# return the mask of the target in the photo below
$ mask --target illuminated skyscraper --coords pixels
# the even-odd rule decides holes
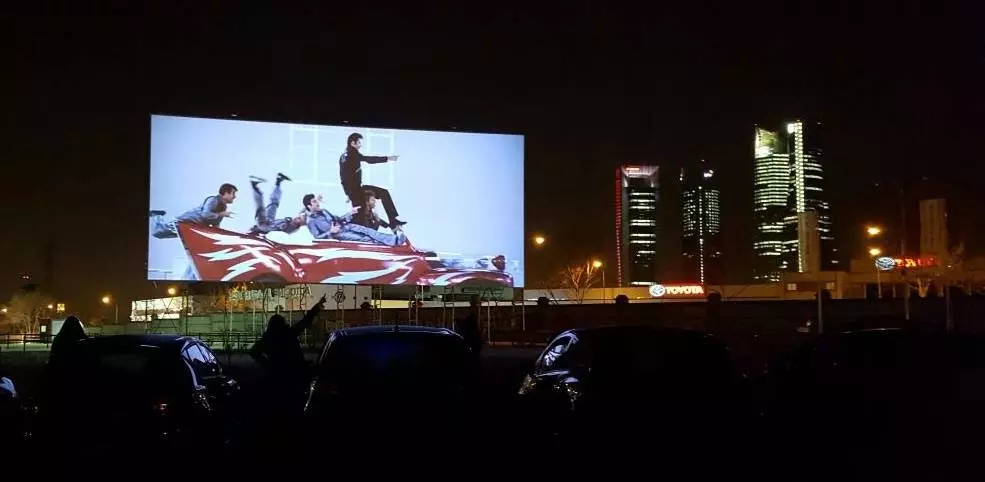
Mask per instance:
[[[682,187],[682,244],[684,261],[683,265],[684,275],[688,281],[697,281],[703,284],[720,284],[722,280],[720,193],[717,187],[717,178],[714,170],[706,167],[703,160],[699,167],[681,169],[680,180]]]
[[[920,226],[920,255],[933,255],[940,260],[948,259],[949,249],[946,203],[944,198],[921,200],[919,204]]]
[[[754,215],[756,223],[754,250],[757,259],[754,278],[760,281],[778,281],[782,271],[806,272],[812,266],[799,251],[817,234],[820,244],[820,265],[822,270],[838,269],[838,262],[829,205],[824,192],[824,176],[819,123],[810,124],[797,120],[787,124],[783,132],[771,131],[757,127],[754,148]],[[801,214],[809,211],[816,212],[816,223],[804,223]]]
[[[648,286],[656,283],[658,226],[657,219],[657,203],[659,199],[658,166],[624,166],[616,170],[615,202],[616,214],[617,282],[619,286]]]

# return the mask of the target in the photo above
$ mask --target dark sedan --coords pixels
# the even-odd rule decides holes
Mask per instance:
[[[80,341],[63,354],[58,365],[49,367],[47,397],[40,410],[48,429],[47,435],[53,442],[66,442],[78,447],[125,446],[146,450],[151,444],[161,442],[171,446],[220,446],[230,438],[239,388],[237,382],[223,373],[222,367],[209,347],[196,338],[176,335],[122,335],[97,337]]]
[[[605,447],[621,439],[636,440],[642,437],[653,443],[668,439],[682,443],[686,435],[708,436],[704,430],[712,428],[723,412],[727,412],[733,384],[733,374],[729,350],[714,338],[703,333],[684,330],[643,327],[607,327],[603,328],[568,330],[556,336],[537,359],[532,370],[522,382],[519,393],[528,427],[544,434],[563,435],[567,438],[594,441],[605,440]]]
[[[977,461],[983,445],[979,441],[985,426],[985,336],[900,329],[868,329],[848,333],[826,334],[772,364],[757,384],[759,425],[753,429],[770,443],[760,445],[758,452],[796,471],[823,459],[815,475],[825,480],[868,472],[871,479],[896,480],[946,480],[954,473],[970,470],[980,479]]]
[[[305,411],[306,416],[312,427],[339,441],[354,440],[364,436],[373,437],[380,435],[398,436],[403,435],[420,436],[421,431],[434,432],[454,429],[464,425],[470,392],[475,380],[475,360],[469,348],[459,335],[449,329],[413,326],[372,326],[336,330],[330,335],[320,358]]]

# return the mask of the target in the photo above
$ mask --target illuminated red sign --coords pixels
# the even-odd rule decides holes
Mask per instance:
[[[897,268],[915,268],[936,266],[939,264],[937,258],[929,255],[925,257],[915,258],[894,258],[894,261]]]
[[[917,258],[901,258],[881,257],[876,259],[875,264],[878,270],[889,271],[896,269],[906,269],[924,268],[938,266],[939,262],[937,258],[933,256],[925,256]]]
[[[656,284],[650,286],[649,291],[650,295],[655,298],[689,296],[703,296],[705,292],[703,285],[666,285]]]

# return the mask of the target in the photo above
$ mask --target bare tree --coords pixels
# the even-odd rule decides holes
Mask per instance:
[[[580,304],[582,303],[586,294],[588,289],[596,282],[599,276],[599,270],[593,268],[588,264],[576,264],[563,268],[558,275],[559,286],[568,292],[568,299],[573,300]]]
[[[12,326],[17,328],[26,333],[38,333],[41,318],[46,311],[51,311],[46,308],[54,303],[54,299],[50,296],[37,291],[24,291],[14,295],[8,304],[7,320]]]

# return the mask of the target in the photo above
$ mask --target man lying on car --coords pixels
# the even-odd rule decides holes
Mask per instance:
[[[308,194],[303,197],[303,203],[308,212],[307,225],[314,239],[334,239],[344,241],[352,241],[381,244],[388,246],[397,246],[406,243],[406,237],[400,230],[395,234],[384,233],[353,222],[353,216],[357,214],[362,207],[358,206],[353,208],[344,216],[335,216],[321,206],[322,197]]]

